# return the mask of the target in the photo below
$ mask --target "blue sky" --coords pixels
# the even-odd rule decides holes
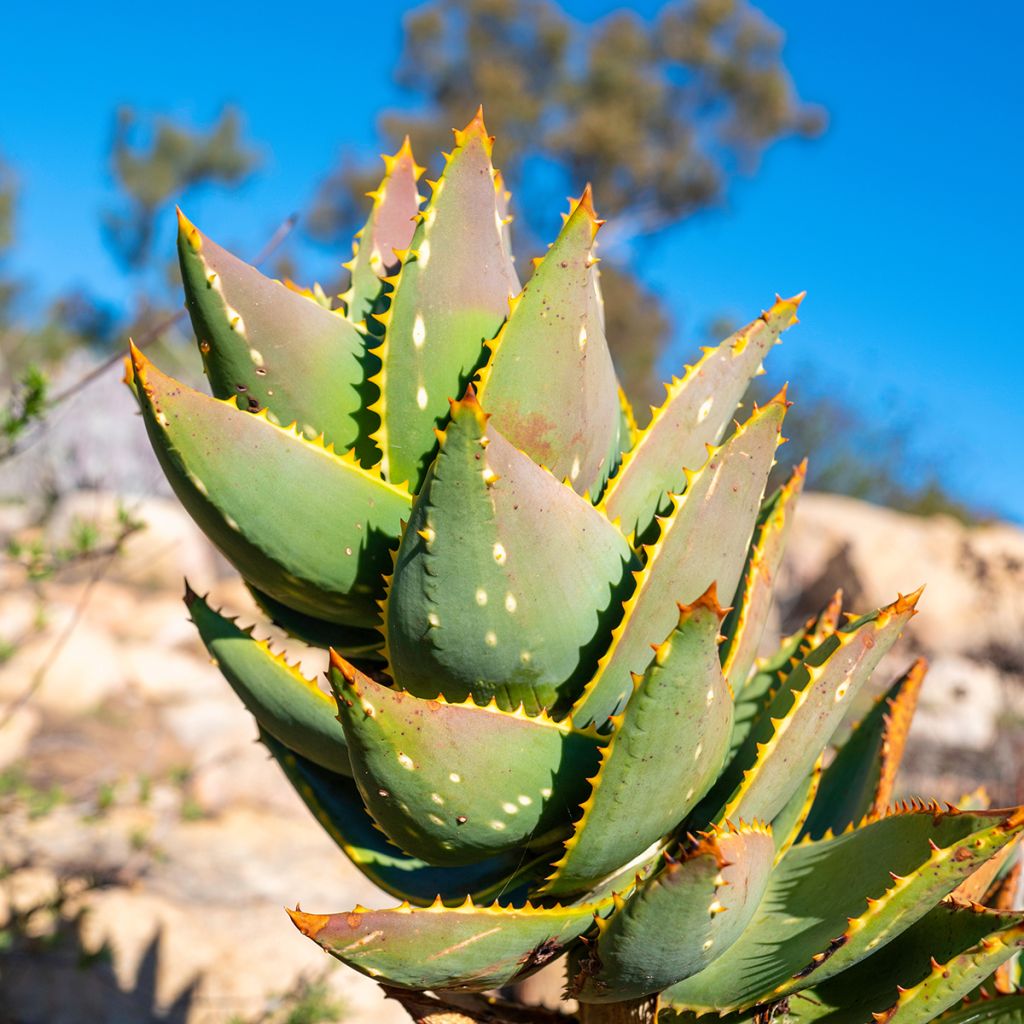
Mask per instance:
[[[794,378],[793,397],[800,399],[799,373],[805,366],[877,417],[915,424],[915,447],[945,475],[953,490],[1024,522],[1024,350],[1016,327],[1024,217],[1019,175],[1024,162],[1018,46],[1024,27],[1024,7],[1010,2],[967,8],[957,2],[833,4],[800,0],[763,0],[758,4],[787,34],[786,59],[804,96],[827,106],[832,122],[823,140],[782,144],[769,153],[757,177],[737,182],[725,206],[688,222],[637,255],[683,325],[666,370],[682,365],[703,323],[722,312],[746,320],[768,304],[774,292],[809,291],[800,324],[774,354],[775,371]],[[170,8],[116,2],[97,10],[74,2],[22,7],[6,18],[0,76],[0,152],[21,177],[20,236],[13,269],[34,281],[39,299],[78,283],[117,303],[131,291],[103,246],[96,213],[112,196],[105,157],[114,107],[121,101],[207,125],[226,101],[241,105],[265,159],[259,178],[235,193],[199,197],[188,212],[210,234],[252,253],[287,213],[304,206],[345,142],[375,153],[374,114],[399,99],[389,77],[399,49],[401,16],[411,5],[382,0],[370,5],[306,3],[294,11],[276,6],[182,2]],[[622,4],[568,2],[573,15],[588,21]],[[658,4],[637,3],[646,14]]]

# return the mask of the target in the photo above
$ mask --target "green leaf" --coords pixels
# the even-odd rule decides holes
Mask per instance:
[[[418,905],[429,906],[439,895],[443,900],[464,899],[467,894],[478,900],[494,899],[499,895],[507,899],[525,899],[527,882],[535,876],[541,861],[524,857],[521,851],[486,859],[471,865],[456,867],[436,867],[402,853],[387,840],[367,814],[353,779],[325,770],[287,748],[261,729],[261,738],[313,815],[331,838],[371,882],[391,895]]]
[[[666,858],[663,867],[644,882],[635,894],[608,919],[598,921],[599,935],[594,952],[578,956],[578,973],[570,979],[569,994],[583,1002],[619,1001],[655,993],[704,969],[738,939],[756,910],[764,892],[774,860],[775,845],[768,829],[745,826],[709,835],[678,859]]]
[[[383,661],[383,636],[378,629],[362,629],[331,622],[301,613],[264,593],[251,584],[246,585],[256,603],[273,624],[307,645],[323,649],[332,648],[350,659]]]
[[[786,403],[782,393],[745,422],[721,448],[712,449],[703,468],[691,476],[685,496],[673,499],[673,512],[661,522],[661,534],[656,543],[645,548],[645,563],[608,648],[574,712],[578,724],[603,724],[609,716],[616,714],[632,690],[632,674],[643,672],[651,658],[650,646],[665,637],[674,624],[676,604],[692,602],[715,581],[720,594],[735,593],[780,436]]]
[[[742,1010],[757,1004],[775,1001],[830,978],[880,949],[932,909],[939,900],[1024,828],[1024,810],[948,814],[933,806],[888,816],[829,840],[802,842],[791,849],[776,867],[758,911],[738,941],[704,971],[668,989],[661,997],[665,1006],[697,1012]]]
[[[774,581],[782,560],[798,497],[802,490],[806,475],[806,460],[794,469],[787,483],[778,489],[762,506],[742,579],[723,629],[725,640],[722,647],[723,671],[734,692],[740,690],[747,681],[759,648],[772,603]]]
[[[810,813],[821,782],[823,757],[821,756],[808,776],[795,790],[785,805],[771,821],[771,826],[777,850],[776,859],[780,858],[801,837],[804,825]]]
[[[365,343],[361,334],[339,311],[331,311],[307,296],[265,276],[202,235],[179,210],[178,254],[188,309],[213,394],[253,413],[265,409],[273,421],[284,427],[294,424],[309,439],[321,435],[341,452],[355,446],[362,433],[360,386],[363,380]]]
[[[162,373],[133,346],[134,377],[149,438],[170,484],[194,520],[249,583],[300,613],[361,628],[372,627],[379,621],[378,601],[402,518],[408,516],[411,500],[407,492],[360,468],[350,455],[338,456],[328,447],[270,423],[265,413],[252,415],[239,411],[232,402],[206,397]]]
[[[353,257],[345,266],[351,273],[350,288],[341,296],[350,321],[358,325],[371,313],[377,310],[379,298],[384,287],[383,280],[396,270],[400,260],[394,253],[406,250],[410,246],[415,228],[415,219],[422,201],[417,189],[417,181],[425,169],[416,164],[407,135],[395,156],[383,155],[385,174],[381,184],[370,195],[372,206],[367,222],[357,234],[353,247]]]
[[[701,358],[681,379],[673,378],[666,399],[623,460],[602,501],[602,507],[611,520],[619,519],[624,534],[643,536],[657,514],[668,510],[667,495],[681,492],[688,482],[686,471],[701,465],[705,460],[705,445],[717,443],[734,417],[736,409],[752,378],[756,375],[767,352],[778,342],[780,333],[795,322],[797,309],[803,297],[803,293],[789,300],[777,299],[772,309],[724,341],[718,347],[705,349]],[[723,583],[719,591],[724,595],[728,592]]]
[[[258,641],[212,608],[186,585],[185,604],[208,652],[234,690],[261,727],[284,745],[324,768],[347,775],[352,774],[344,732],[338,720],[335,701],[282,656],[273,652],[266,641]]]
[[[369,813],[394,843],[406,852],[437,864],[466,864],[509,849],[552,844],[570,829],[566,808],[577,806],[587,793],[586,779],[596,771],[600,741],[596,734],[578,732],[570,722],[501,711],[494,702],[482,708],[471,701],[453,705],[441,699],[425,700],[378,684],[333,655],[330,675],[338,698],[339,715],[353,755],[354,775]]]
[[[521,295],[513,301],[511,315],[490,346],[492,354],[481,375],[478,393],[502,434],[560,480],[566,479],[577,492],[596,498],[619,459],[622,418],[617,380],[598,311],[594,286],[595,264],[592,245],[599,226],[588,187],[572,208],[560,235],[537,266]]]
[[[987,1000],[977,1000],[955,1007],[937,1019],[942,1024],[1024,1024],[1024,991],[1005,994],[994,994]]]
[[[495,697],[502,708],[510,711],[523,702],[527,713],[567,704],[594,668],[631,578],[628,570],[638,564],[624,538],[593,506],[514,448],[492,427],[471,392],[464,401],[452,403],[452,417],[437,457],[418,496],[397,557],[385,611],[388,660],[395,680],[419,697],[443,695],[453,702],[472,696],[481,704]]]
[[[883,1024],[930,1024],[1024,945],[1024,926],[1021,915],[953,905],[940,905],[887,946],[884,954],[872,957],[815,988],[789,999],[789,1018],[795,1022],[817,1021],[829,1024],[860,1024],[865,1021]],[[998,1017],[967,1017],[966,1020],[1002,1020]],[[942,1022],[961,1019],[942,1016]]]
[[[633,692],[622,715],[612,720],[615,729],[610,742],[601,752],[601,764],[575,826],[575,830],[541,892],[559,896],[584,891],[638,855],[680,822],[716,779],[728,745],[732,708],[717,652],[718,629],[724,615],[714,599],[714,585],[691,606],[679,606],[677,626],[657,649],[645,676],[635,679]]]
[[[484,356],[484,342],[493,338],[508,314],[510,297],[519,292],[519,283],[505,241],[491,159],[492,144],[479,112],[463,132],[456,132],[456,144],[440,180],[432,185],[434,195],[419,221],[410,249],[395,280],[391,308],[378,318],[386,325],[384,342],[376,351],[383,365],[375,380],[382,396],[376,408],[382,423],[374,438],[383,455],[384,476],[396,483],[408,481],[413,491],[418,491],[435,447],[434,429],[441,426],[448,413],[448,400],[461,396]]]
[[[853,700],[885,653],[890,649],[913,614],[920,592],[900,599],[871,616],[852,622],[820,643],[793,669],[755,724],[717,784],[706,806],[721,800],[721,810],[708,818],[715,822],[731,818],[771,820],[781,811],[803,779],[807,778]]]
[[[326,915],[308,914],[297,910],[289,912],[297,928],[342,962],[379,982],[412,989],[483,991],[508,984],[558,957],[575,939],[591,927],[600,905],[542,908],[531,906],[476,906],[469,900],[460,907],[446,907],[439,902],[425,909],[404,905],[386,910],[370,910],[359,906],[349,913]]]
[[[753,672],[745,684],[734,685],[735,699],[735,711],[729,757],[730,761],[742,746],[754,725],[760,719],[791,672],[800,664],[807,653],[836,631],[841,610],[841,591],[837,591],[828,605],[819,615],[810,617],[800,629],[782,640],[775,652],[757,661]]]
[[[855,727],[823,775],[821,786],[804,830],[811,838],[819,838],[829,832],[840,833],[848,826],[858,824],[867,814],[881,814],[892,799],[894,783],[927,664],[924,659],[918,659],[910,669],[877,699],[871,710]]]

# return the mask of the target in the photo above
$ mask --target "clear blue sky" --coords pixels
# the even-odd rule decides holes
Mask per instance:
[[[646,267],[683,325],[671,361],[681,365],[701,324],[721,312],[748,319],[779,293],[809,290],[801,321],[773,357],[779,372],[793,376],[804,365],[819,366],[846,396],[897,422],[916,420],[917,447],[945,472],[955,491],[1024,521],[1024,352],[1018,326],[1024,216],[1020,179],[1024,158],[1019,42],[1024,34],[1024,6],[1009,1],[966,8],[958,2],[837,4],[810,0],[761,0],[759,6],[787,32],[786,58],[803,95],[830,110],[830,130],[820,142],[781,144],[769,154],[757,178],[736,183],[726,208],[701,215],[659,242]],[[374,115],[379,107],[399,100],[390,81],[407,4],[381,0],[372,5],[305,3],[299,7],[182,2],[171,8],[115,1],[99,9],[72,2],[21,6],[6,17],[0,77],[0,151],[22,178],[21,232],[13,269],[34,280],[40,300],[77,282],[117,303],[131,291],[102,245],[96,212],[112,195],[104,159],[114,107],[122,101],[208,125],[225,101],[240,104],[266,161],[257,180],[235,193],[198,199],[189,212],[210,233],[251,253],[289,211],[303,207],[344,141],[375,152]],[[574,1],[567,5],[577,17],[591,19],[622,4]]]

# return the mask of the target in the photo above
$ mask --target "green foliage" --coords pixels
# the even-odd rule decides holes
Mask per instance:
[[[273,288],[251,270],[213,276],[226,328],[197,317],[198,344],[206,363],[269,370],[306,404],[309,429],[267,404],[206,397],[165,375],[133,348],[133,383],[151,442],[182,502],[283,627],[330,647],[332,697],[189,590],[185,597],[206,647],[258,723],[262,740],[329,835],[369,878],[403,901],[397,907],[326,914],[291,911],[295,926],[342,962],[398,990],[475,993],[512,984],[568,951],[570,992],[589,1008],[641,999],[666,1022],[714,1012],[737,1019],[858,1020],[876,1013],[904,1024],[931,1020],[1000,967],[1024,941],[1024,915],[957,902],[1024,833],[1024,808],[995,811],[890,804],[920,666],[900,683],[821,771],[844,716],[915,612],[917,593],[841,623],[838,601],[759,662],[774,577],[806,471],[800,464],[777,493],[766,491],[789,405],[783,391],[733,426],[735,404],[794,315],[801,296],[778,302],[675,379],[647,427],[638,431],[609,363],[593,242],[599,225],[588,190],[572,204],[561,235],[517,294],[501,180],[491,162],[492,143],[479,112],[461,132],[423,210],[413,188],[387,200],[392,175],[417,176],[407,146],[391,159],[372,208],[416,225],[397,265],[354,259],[379,280],[358,321],[315,293]],[[363,348],[337,375],[326,406],[303,358],[253,339],[276,337],[292,312],[338,318]],[[359,394],[377,457],[359,458],[359,431],[325,444],[323,418]],[[371,246],[384,221],[371,214],[358,245]]]
[[[195,186],[212,182],[235,186],[245,180],[259,163],[258,154],[243,144],[241,114],[232,108],[225,109],[209,130],[187,128],[165,117],[143,118],[132,108],[126,107],[117,112],[110,158],[115,181],[125,197],[122,209],[106,211],[104,225],[108,243],[128,269],[139,269],[149,261],[158,216],[172,200],[179,199]]]
[[[46,411],[49,383],[46,377],[37,366],[30,365],[25,370],[14,393],[10,397],[5,408],[0,409],[0,460],[15,450],[18,442],[29,428],[44,416]]]

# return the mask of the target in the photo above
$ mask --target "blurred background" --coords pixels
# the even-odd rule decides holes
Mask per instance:
[[[665,395],[659,382],[782,295],[808,290],[799,326],[786,334],[749,401],[791,384],[783,463],[810,455],[810,477],[779,586],[777,626],[788,629],[844,586],[848,607],[865,609],[928,582],[920,616],[877,688],[922,652],[931,660],[902,789],[956,801],[983,784],[994,804],[1024,802],[1024,352],[1015,322],[1024,216],[1018,178],[1024,147],[1016,47],[1024,11],[1001,3],[967,18],[957,3],[829,5],[803,0],[682,0],[622,5],[604,0],[433,0],[421,6],[381,0],[373,5],[307,4],[296,11],[182,2],[171,11],[113,1],[97,11],[61,2],[7,17],[0,68],[0,887],[0,1024],[166,1020],[210,1024],[403,1018],[362,978],[328,963],[285,922],[281,902],[332,911],[375,894],[354,876],[256,747],[251,722],[199,650],[180,602],[182,574],[251,623],[258,620],[247,594],[171,499],[119,376],[127,336],[152,350],[159,363],[194,384],[201,377],[174,259],[175,203],[206,233],[273,276],[343,291],[351,240],[390,153],[407,133],[432,178],[440,152],[481,103],[512,198],[517,259],[522,268],[556,236],[567,197],[594,183],[610,345],[639,418]]]

